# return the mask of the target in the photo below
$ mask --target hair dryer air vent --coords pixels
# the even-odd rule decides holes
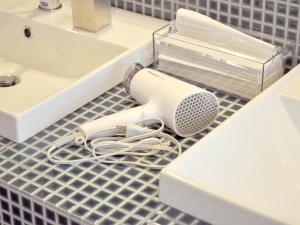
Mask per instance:
[[[176,133],[183,137],[190,136],[199,132],[212,123],[215,119],[218,114],[218,109],[219,105],[217,100],[214,95],[208,92],[201,92],[192,95],[186,98],[181,102],[177,108],[175,113],[174,118],[175,129]]]

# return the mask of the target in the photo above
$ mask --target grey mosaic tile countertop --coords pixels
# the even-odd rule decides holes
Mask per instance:
[[[114,113],[123,109],[135,106],[134,102],[126,93],[121,84],[59,121],[25,142],[21,144],[14,143],[6,139],[0,137],[0,218],[3,225],[9,224],[16,225],[50,225],[59,224],[64,225],[97,224],[105,225],[116,224],[159,224],[163,225],[172,224],[205,225],[206,223],[160,203],[158,197],[158,183],[159,171],[137,167],[101,164],[96,162],[84,163],[75,166],[65,165],[54,165],[47,161],[46,152],[50,144],[60,137],[75,130],[78,125],[91,120]],[[198,134],[188,138],[175,137],[181,142],[184,151],[246,104],[244,100],[212,90],[219,97],[221,109],[219,117],[209,128]],[[60,152],[57,157],[68,159],[79,157],[86,157],[86,152],[79,147],[69,147]],[[168,155],[161,155],[161,160],[168,161],[173,159]],[[152,161],[151,157],[144,160]]]

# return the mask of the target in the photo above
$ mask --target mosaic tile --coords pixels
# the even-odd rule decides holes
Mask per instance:
[[[0,146],[5,146],[1,153],[0,168],[2,172],[0,178],[0,219],[8,224],[28,224],[59,224],[70,225],[93,224],[179,224],[205,224],[204,222],[164,205],[159,202],[158,195],[158,183],[159,171],[137,167],[117,165],[100,164],[96,162],[85,163],[74,166],[66,165],[53,165],[46,159],[46,151],[53,141],[60,137],[75,130],[78,125],[86,121],[95,119],[136,105],[134,101],[127,95],[123,87],[119,85],[59,121],[22,144],[14,143],[0,137]],[[195,143],[246,104],[245,100],[209,88],[220,100],[220,115],[212,125],[200,133],[188,138],[180,138],[176,136],[185,150]],[[65,148],[56,157],[64,158],[85,157],[85,152],[79,147],[74,148]],[[166,163],[172,161],[172,155],[160,155]],[[149,1],[149,4],[160,4],[159,2],[153,3]],[[167,128],[165,132],[172,133]]]

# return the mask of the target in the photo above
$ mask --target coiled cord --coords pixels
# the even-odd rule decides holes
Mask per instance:
[[[143,120],[133,124],[123,125],[119,125],[111,129],[103,130],[97,132],[97,137],[89,141],[89,137],[85,137],[83,133],[77,132],[59,139],[48,149],[47,156],[50,162],[57,164],[74,164],[93,161],[96,160],[102,163],[115,164],[132,165],[154,169],[163,169],[166,165],[151,164],[142,162],[124,160],[120,159],[120,156],[138,156],[143,161],[143,157],[156,156],[160,151],[164,151],[172,153],[176,152],[177,157],[183,152],[180,143],[172,136],[163,132],[164,122],[159,118]],[[84,147],[92,156],[86,158],[70,160],[60,160],[53,157],[53,152],[66,145],[79,145]],[[159,129],[149,129],[147,125],[160,124]],[[171,147],[171,143],[175,144],[176,148]],[[95,137],[95,134],[90,135]]]

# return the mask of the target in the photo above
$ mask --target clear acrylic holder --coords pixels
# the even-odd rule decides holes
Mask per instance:
[[[294,60],[294,42],[290,40],[279,40],[268,34],[246,29],[236,28],[240,31],[256,38],[272,44],[276,47],[271,57],[266,60],[256,60],[247,55],[243,55],[227,50],[226,48],[214,47],[214,45],[204,45],[186,39],[178,38],[177,34],[177,30],[174,20],[169,25],[165,26],[153,33],[153,51],[154,65],[157,70],[177,76],[190,81],[195,82],[247,99],[253,98],[280,78],[284,74],[285,68],[295,65]],[[181,50],[179,46],[184,46],[185,49],[188,49],[188,53]]]

